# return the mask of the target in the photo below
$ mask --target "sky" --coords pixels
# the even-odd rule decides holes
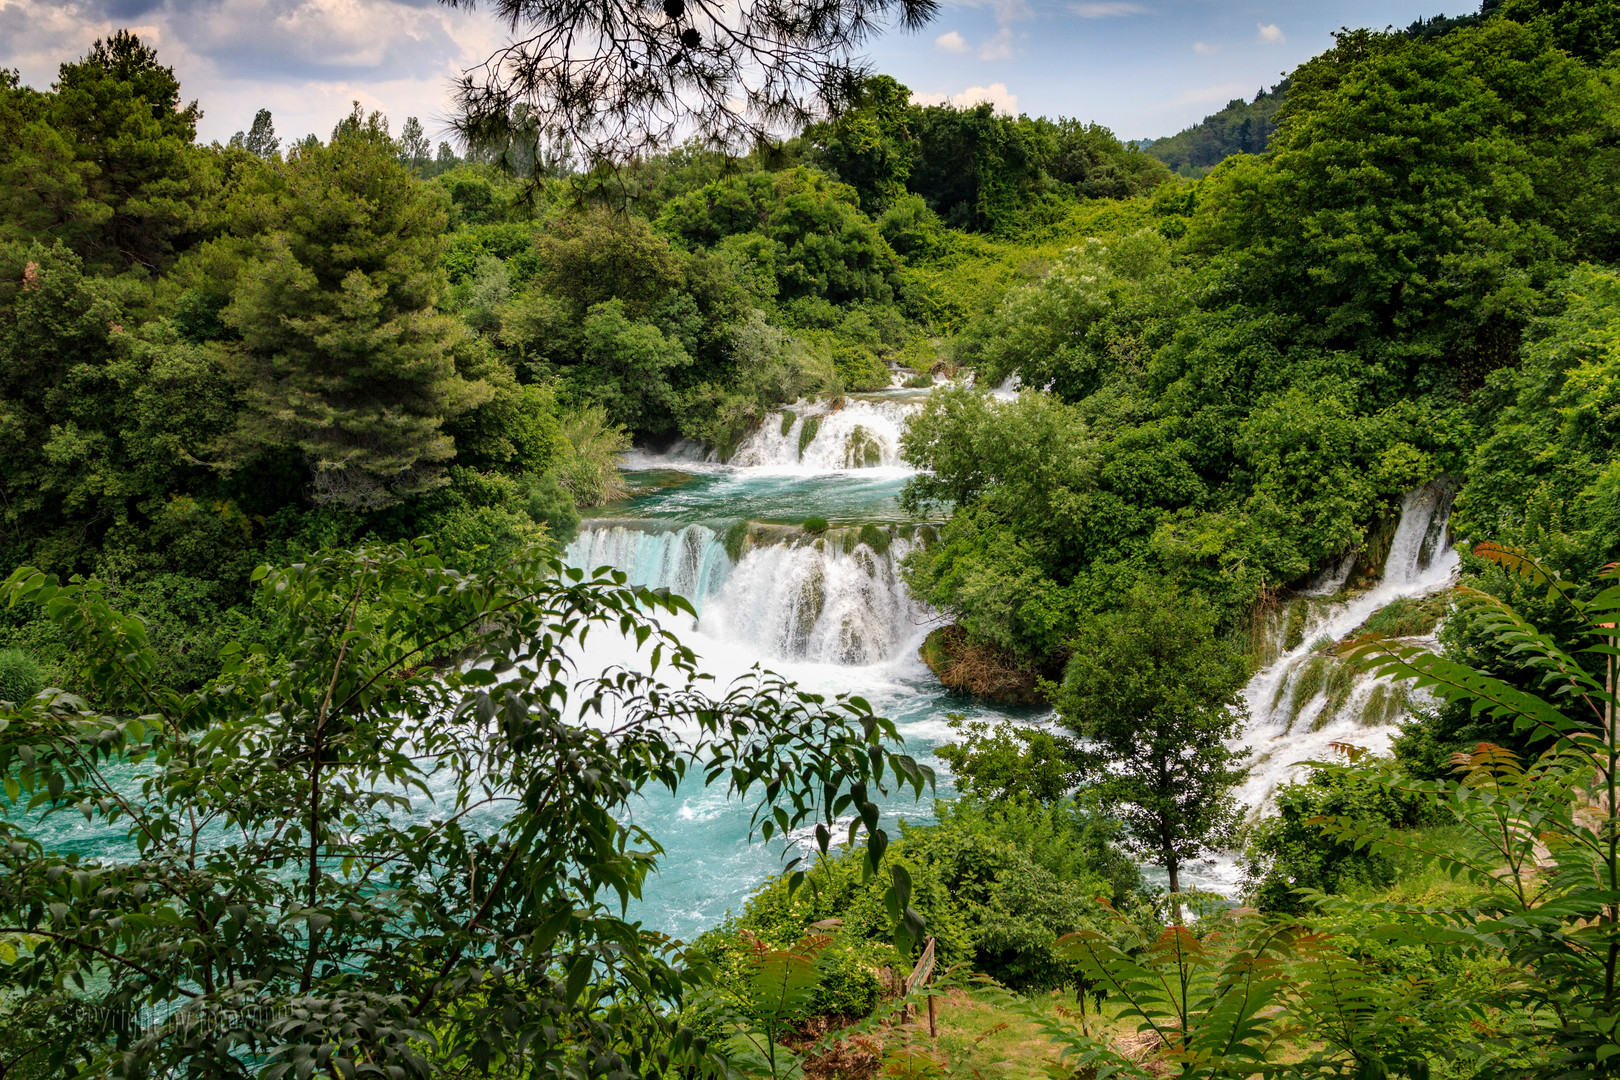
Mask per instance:
[[[981,0],[943,0],[937,18],[920,32],[893,31],[870,40],[865,54],[877,70],[894,75],[922,102],[993,103],[1003,110],[1101,123],[1126,140],[1172,135],[1237,97],[1249,98],[1307,58],[1331,46],[1333,31],[1344,26],[1406,26],[1416,18],[1475,10],[1469,0]],[[435,139],[444,135],[450,78],[487,57],[507,38],[485,3],[471,11],[430,0],[0,0],[0,67],[17,68],[26,84],[48,88],[60,62],[81,56],[94,40],[122,26],[134,30],[177,72],[185,97],[199,99],[203,114],[198,136],[221,141],[249,126],[257,108],[269,108],[283,140],[328,132],[355,100],[390,117],[396,132],[406,116],[416,115]]]

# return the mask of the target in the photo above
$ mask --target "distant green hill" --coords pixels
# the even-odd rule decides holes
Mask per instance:
[[[1234,154],[1263,152],[1271,135],[1275,130],[1277,114],[1284,102],[1288,83],[1286,79],[1275,87],[1259,92],[1251,102],[1233,98],[1223,109],[1175,135],[1143,144],[1141,149],[1162,161],[1174,171],[1184,176],[1201,176],[1221,160]]]
[[[1213,166],[1232,154],[1264,152],[1272,133],[1276,130],[1278,114],[1286,99],[1288,79],[1258,93],[1252,101],[1233,99],[1222,109],[1176,135],[1135,144],[1149,155],[1157,158],[1179,174],[1192,177],[1202,176]],[[1458,16],[1439,16],[1416,20],[1401,33],[1404,37],[1427,39],[1437,38],[1459,28],[1476,24],[1502,6],[1504,0],[1485,0],[1481,13]],[[1507,0],[1515,10],[1535,6],[1538,0]]]

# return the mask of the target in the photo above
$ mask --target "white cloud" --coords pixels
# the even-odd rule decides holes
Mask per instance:
[[[82,56],[95,39],[126,26],[158,50],[159,62],[175,67],[185,99],[197,98],[204,114],[199,127],[199,139],[224,141],[234,131],[248,127],[257,108],[268,107],[284,142],[312,132],[325,137],[353,100],[388,113],[396,131],[407,115],[417,115],[434,138],[442,137],[443,118],[450,113],[449,81],[463,69],[483,61],[506,37],[505,29],[489,15],[447,9],[423,0],[0,0],[0,67],[19,67],[25,83],[42,89],[52,84],[59,64]]]
[[[1004,27],[1015,21],[1027,20],[1034,16],[1034,12],[1027,0],[993,0],[994,13],[998,26]]]
[[[1258,41],[1265,44],[1281,44],[1286,42],[1284,33],[1277,23],[1257,24],[1258,36]]]
[[[945,52],[959,54],[969,51],[969,44],[959,32],[953,30],[942,35],[935,39],[935,46]]]
[[[923,106],[949,104],[957,108],[968,108],[987,102],[993,105],[996,112],[1012,116],[1018,115],[1018,97],[1009,92],[1005,84],[997,82],[987,87],[975,86],[953,95],[941,93],[913,93],[911,99],[914,104]]]
[[[1085,2],[1073,4],[1070,9],[1079,17],[1090,19],[1128,16],[1148,14],[1149,9],[1142,4],[1117,0],[1101,0],[1101,2]]]
[[[1211,55],[1215,53],[1219,50],[1219,45],[1199,41],[1194,43],[1192,47],[1195,52],[1201,55]]]
[[[998,27],[1006,27],[1016,22],[1029,20],[1035,17],[1035,12],[1029,0],[952,0],[952,7],[980,9],[989,9]]]
[[[983,43],[980,47],[978,55],[982,60],[1010,60],[1014,55],[1012,31],[1004,26],[997,34]]]

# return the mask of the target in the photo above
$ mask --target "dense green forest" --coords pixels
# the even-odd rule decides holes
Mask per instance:
[[[1611,1076],[1620,1065],[1620,920],[1613,626],[1620,603],[1620,220],[1620,3],[1489,0],[1481,11],[1392,31],[1350,30],[1271,90],[1141,151],[1094,124],[913,103],[908,88],[876,75],[843,113],[740,158],[694,145],[585,169],[563,141],[455,150],[357,106],[325,139],[281,140],[267,111],[226,145],[196,143],[198,111],[152,47],[121,31],[63,66],[48,91],[0,71],[0,565],[0,771],[13,812],[0,821],[0,1075],[440,1076],[963,1075],[1010,1060],[1072,1076]],[[696,658],[650,615],[688,604],[554,562],[584,512],[624,495],[618,454],[686,439],[728,455],[775,407],[940,378],[906,435],[906,511],[942,524],[902,565],[911,592],[949,622],[929,647],[980,672],[972,686],[1053,706],[1049,728],[958,723],[946,760],[962,793],[928,824],[879,829],[876,793],[931,780],[863,699],[812,696],[765,676],[729,693],[704,686]],[[1344,557],[1385,546],[1403,494],[1439,478],[1459,488],[1451,528],[1467,554],[1433,654],[1396,633],[1345,644],[1347,660],[1433,690],[1388,759],[1325,761],[1245,828],[1230,797],[1246,765],[1230,746],[1262,616]],[[687,949],[626,920],[659,851],[627,808],[692,776],[731,785],[766,839],[814,827],[819,850]],[[654,641],[662,671],[572,681],[565,650],[596,626]],[[139,859],[114,864],[42,846],[28,823],[45,810],[128,829]],[[893,986],[931,936],[957,1027],[930,1043]],[[1176,867],[1216,844],[1243,846],[1246,908],[1182,893]],[[431,780],[459,809],[431,827],[393,812]],[[511,806],[512,825],[488,838],[456,824],[468,807]],[[131,762],[155,766],[138,799],[105,779]],[[1145,884],[1138,857],[1167,867],[1169,892]],[[569,708],[613,719],[611,732],[567,722]],[[983,392],[1016,375],[1023,390],[1007,401]]]

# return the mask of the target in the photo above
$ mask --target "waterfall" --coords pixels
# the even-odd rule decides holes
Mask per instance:
[[[738,466],[797,466],[816,471],[827,471],[904,465],[900,455],[900,439],[906,419],[921,407],[917,399],[845,399],[842,404],[823,402],[801,402],[793,408],[769,413],[760,428],[740,444],[728,463]]]
[[[731,564],[716,533],[703,525],[692,525],[676,530],[639,529],[632,523],[583,528],[566,550],[564,560],[568,565],[588,570],[608,565],[625,572],[631,585],[667,589],[690,600],[700,612],[705,598],[724,581]]]
[[[1408,714],[1409,694],[1405,686],[1351,670],[1332,647],[1364,626],[1368,619],[1395,602],[1422,600],[1451,586],[1460,560],[1447,545],[1447,524],[1454,485],[1443,478],[1406,494],[1378,583],[1361,590],[1343,590],[1351,576],[1353,558],[1334,565],[1308,589],[1258,619],[1255,633],[1266,662],[1243,691],[1250,719],[1239,741],[1253,749],[1251,773],[1237,795],[1253,817],[1263,812],[1278,787],[1294,779],[1298,762],[1331,758],[1330,743],[1353,743],[1381,753],[1388,749],[1396,721]]]
[[[1015,373],[1010,375],[990,391],[990,396],[996,400],[1004,402],[1016,400],[1022,385],[1020,374]]]
[[[896,530],[871,526],[831,531],[817,538],[790,527],[753,526],[740,545],[740,557],[734,562],[727,553],[726,536],[700,525],[661,531],[630,524],[600,522],[583,528],[564,555],[567,564],[588,569],[608,564],[627,573],[631,584],[668,589],[689,599],[699,614],[696,632],[723,645],[750,649],[759,660],[793,660],[858,667],[888,661],[915,647],[924,618],[899,577],[898,564],[913,544]]]

